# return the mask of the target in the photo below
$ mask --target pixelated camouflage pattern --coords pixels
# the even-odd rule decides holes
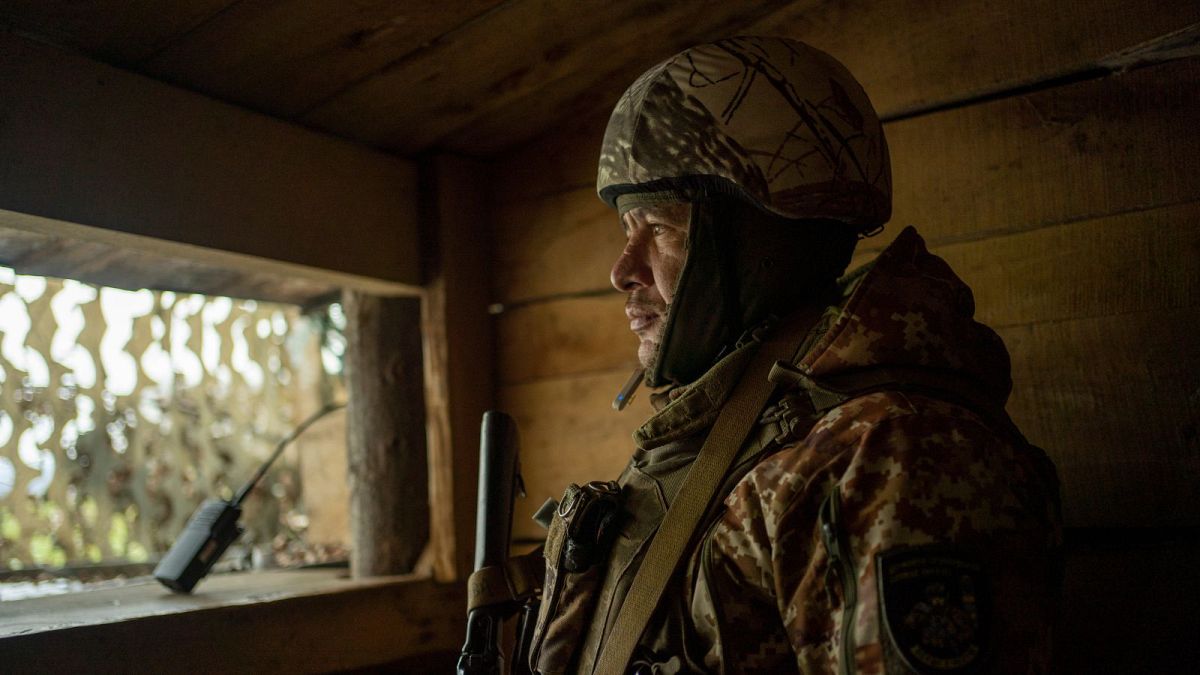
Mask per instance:
[[[618,101],[605,132],[599,163],[597,189],[600,197],[613,206],[618,195],[656,181],[705,176],[778,214],[790,218],[832,218],[868,231],[888,221],[891,209],[891,180],[888,150],[879,119],[861,86],[843,65],[825,53],[792,39],[769,37],[737,37],[694,47],[678,54],[643,74]]]
[[[817,412],[799,390],[787,390],[766,409],[720,493],[729,496],[713,508],[680,575],[672,581],[634,656],[660,673],[841,673],[845,588],[828,584],[829,558],[819,531],[819,507],[839,485],[842,517],[858,585],[853,628],[855,673],[909,673],[882,632],[874,555],[906,546],[949,545],[982,561],[995,597],[985,672],[1048,673],[1061,537],[1055,472],[1046,457],[998,419],[1011,387],[1007,352],[995,333],[974,320],[971,292],[941,259],[927,252],[922,239],[910,227],[861,275],[848,283],[842,304],[828,310],[806,340],[796,367],[816,379],[896,366],[956,374],[987,394],[990,411],[945,397],[888,388],[853,396],[825,412]],[[707,427],[684,437],[678,432],[699,417],[711,421],[747,356],[739,349],[694,384],[679,388],[635,436],[638,447],[620,482],[630,505],[573,672],[589,673],[652,535],[707,434]]]
[[[750,470],[725,501],[726,508],[692,563],[697,570],[689,607],[690,618],[709,646],[703,664],[712,671],[840,673],[844,590],[831,592],[827,584],[828,555],[818,531],[818,509],[835,485],[840,486],[843,518],[857,575],[858,601],[854,614],[855,673],[909,673],[882,632],[875,554],[905,546],[949,545],[980,558],[994,591],[992,646],[984,672],[1048,673],[1057,583],[1055,562],[1061,538],[1054,468],[1040,451],[1001,431],[990,417],[960,404],[914,393],[880,391],[850,400],[824,414],[802,440],[771,455]],[[1007,353],[995,333],[974,321],[971,293],[942,260],[928,253],[918,235],[910,228],[881,256],[799,366],[816,377],[827,377],[843,370],[900,364],[963,373],[981,383],[1001,408],[1010,390]]]

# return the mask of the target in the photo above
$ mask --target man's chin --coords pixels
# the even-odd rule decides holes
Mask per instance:
[[[659,347],[658,343],[645,339],[640,341],[638,349],[638,359],[641,366],[647,370],[651,370],[655,363],[657,356]]]

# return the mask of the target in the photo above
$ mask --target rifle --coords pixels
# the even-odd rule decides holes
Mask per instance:
[[[531,587],[540,586],[540,579],[513,579],[523,571],[510,564],[509,553],[511,538],[513,499],[518,492],[525,496],[519,470],[518,447],[515,423],[506,413],[488,410],[482,418],[474,570],[468,584],[469,608],[466,637],[457,665],[458,675],[499,675],[504,672],[502,641],[504,620],[520,609],[522,614],[511,674],[528,673],[528,643],[537,613],[537,597]],[[514,594],[513,588],[529,589]]]

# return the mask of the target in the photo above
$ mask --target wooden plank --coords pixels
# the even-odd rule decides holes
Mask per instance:
[[[1190,204],[1070,224],[976,242],[947,245],[938,249],[974,288],[980,317],[997,324],[1012,354],[1015,388],[1010,410],[1032,440],[1045,446],[1059,464],[1066,487],[1067,517],[1074,525],[1196,525],[1184,501],[1199,488],[1200,462],[1194,452],[1198,408],[1193,393],[1200,388],[1200,353],[1190,327],[1198,320],[1200,234],[1195,229],[1200,204]],[[501,380],[524,383],[503,388],[539,398],[522,404],[544,417],[570,416],[582,427],[600,424],[603,394],[583,410],[563,392],[596,380],[593,371],[629,363],[631,349],[619,336],[627,327],[616,302],[595,298],[536,303],[503,314],[500,322]],[[588,444],[609,449],[600,457],[611,464],[626,445],[626,430]],[[620,386],[624,371],[615,370],[608,386]],[[555,344],[572,345],[562,354],[556,353]],[[563,453],[559,447],[546,443],[548,453]],[[563,481],[553,471],[549,476],[556,486]],[[518,335],[530,344],[517,344]]]
[[[94,284],[135,290],[140,288],[256,299],[307,305],[337,293],[339,286],[319,270],[285,265],[237,254],[218,253],[214,256],[190,257],[177,250],[174,255],[165,250],[172,247],[153,239],[83,227],[65,228],[59,222],[0,211],[0,265],[11,267],[24,274],[70,278]],[[113,234],[133,245],[119,245],[111,241],[97,241]],[[209,251],[183,245],[174,246],[192,253]],[[31,229],[18,229],[11,225],[18,220]],[[352,275],[346,275],[342,280],[354,285]],[[66,235],[67,228],[73,230],[76,236]]]
[[[418,52],[446,33],[501,4],[502,0],[424,0],[397,3],[393,0],[360,0],[350,3],[321,0],[252,0],[236,4],[137,65],[140,72],[289,120],[390,63]]]
[[[1200,172],[1200,134],[1179,121],[1200,117],[1200,90],[1184,84],[1200,80],[1200,60],[1189,59],[1003,100],[943,112],[886,125],[893,158],[895,215],[883,234],[860,244],[860,251],[879,251],[907,224],[915,223],[932,244],[939,245],[1200,199],[1200,185],[1192,178]],[[622,242],[610,224],[616,216],[599,202],[590,186],[558,194],[498,204],[497,225],[500,261],[495,294],[503,302],[606,288],[607,271]]]
[[[615,291],[599,296],[556,300],[518,307],[502,313],[497,323],[498,371],[504,384],[568,374],[572,375],[621,368],[633,369],[637,364],[637,338],[631,332],[623,309],[626,296]]]
[[[1014,326],[999,330],[1013,356],[1014,395],[1009,404],[1010,413],[1032,441],[1044,447],[1058,465],[1064,488],[1064,515],[1068,524],[1079,526],[1194,526],[1200,523],[1200,514],[1193,506],[1194,496],[1200,492],[1200,454],[1197,449],[1197,421],[1200,417],[1200,343],[1194,337],[1194,327],[1200,319],[1200,305],[1173,311],[1152,310],[1124,315]]]
[[[500,407],[514,416],[519,429],[522,455],[521,464],[528,497],[516,501],[513,535],[515,539],[544,537],[545,531],[531,520],[533,513],[549,498],[559,499],[568,483],[616,479],[634,449],[631,434],[652,412],[645,390],[640,391],[626,410],[618,413],[611,408],[612,400],[629,375],[629,371],[613,371],[576,377],[552,379],[500,387],[498,393]]]
[[[230,6],[236,4],[236,0],[174,0],[167,4],[158,0],[90,0],[86,2],[67,0],[6,0],[0,7],[0,24],[20,31],[37,35],[54,43],[80,50],[100,60],[117,65],[130,66]]]
[[[933,248],[974,290],[978,319],[993,327],[1114,315],[1153,309],[1168,311],[1195,305],[1200,295],[1200,236],[1200,201],[1181,205],[1068,224],[974,242],[953,244]]]
[[[895,208],[891,224],[884,234],[864,242],[864,248],[882,248],[907,224],[918,224],[933,244],[981,238],[994,234],[1195,200],[1200,194],[1200,184],[1192,178],[1200,171],[1200,132],[1179,122],[1200,116],[1200,89],[1185,84],[1200,80],[1200,59],[1188,59],[1118,75],[890,124],[886,131],[893,154]]]
[[[1078,0],[1049,4],[1036,0],[1012,0],[999,4],[981,1],[941,0],[886,0],[859,5],[836,2],[796,2],[753,27],[750,31],[784,35],[803,40],[838,57],[858,78],[883,116],[892,117],[1014,88],[1090,68],[1114,53],[1200,21],[1200,6],[1190,0]]]
[[[594,192],[600,147],[611,110],[605,109],[567,120],[531,141],[497,157],[493,164],[493,195],[498,204],[520,203],[571,191],[591,190],[595,200],[600,200]]]
[[[5,103],[0,129],[0,209],[116,231],[412,285],[419,283],[419,260],[416,250],[415,167],[410,163],[188,93],[9,34],[0,34],[0,95]]]
[[[487,232],[480,232],[479,224],[487,219],[487,206],[479,164],[447,156],[437,156],[423,166],[427,198],[424,260],[429,264],[428,281],[422,299],[422,328],[425,351],[425,371],[430,468],[431,538],[435,556],[434,573],[440,579],[465,578],[472,570],[480,430],[483,411],[494,408],[492,318],[487,311],[490,270]]]
[[[610,26],[618,26],[611,39],[601,36],[594,41],[580,40],[571,50],[582,57],[570,73],[562,77],[544,77],[514,94],[504,107],[488,110],[469,123],[458,125],[444,134],[438,141],[445,147],[477,155],[494,155],[538,136],[564,120],[590,119],[601,113],[606,118],[624,90],[648,68],[689,47],[731,36],[749,34],[744,27],[758,17],[793,3],[770,0],[734,4],[704,1],[681,2],[665,5],[641,1],[642,7],[629,12],[629,18],[613,20],[607,17],[596,33]]]
[[[414,294],[412,285],[254,256],[157,239],[153,237],[87,226],[0,209],[0,263],[27,274],[70,278],[96,284],[131,289],[147,288],[287,302],[304,305],[323,300],[337,293],[339,288],[350,288],[379,295]]]
[[[1078,20],[1080,8],[1061,2],[1049,13],[1035,0],[991,6],[986,3],[938,0],[933,8],[924,0],[893,0],[884,3],[794,2],[752,26],[708,34],[696,30],[679,48],[735,34],[785,35],[810,42],[844,60],[869,93],[884,118],[906,115],[1091,69],[1127,47],[1152,40],[1200,20],[1200,10],[1186,0],[1144,0],[1140,8],[1108,0],[1103,8],[1090,1],[1087,15],[1099,19],[1082,24]],[[444,138],[444,145],[465,151],[496,152],[505,148],[501,143],[532,137],[562,118],[588,117],[601,110],[609,111],[621,93],[643,71],[679,49],[651,51],[643,47],[641,60],[593,79],[582,89],[572,80],[548,82],[527,97]]]
[[[995,327],[1116,315],[1153,309],[1168,312],[1195,305],[1200,293],[1200,228],[1200,201],[1182,205],[1062,225],[974,242],[957,243],[933,248],[974,291],[977,319]],[[634,366],[634,343],[621,307],[623,298],[615,292],[597,297],[560,299],[530,303],[500,314],[498,324],[498,359],[501,382],[514,383],[540,378],[561,377]]]
[[[1192,328],[1200,319],[1200,306],[1171,311],[1155,311],[1007,327],[999,331],[1013,356],[1014,393],[1008,408],[1029,439],[1045,448],[1056,463],[1063,483],[1065,519],[1071,526],[1197,526],[1200,520],[1190,502],[1200,490],[1200,456],[1195,451],[1200,405],[1193,393],[1200,389],[1200,343],[1194,339]],[[629,373],[622,370],[501,386],[500,402],[516,415],[522,431],[526,485],[531,498],[517,511],[516,532],[521,536],[537,536],[537,528],[524,520],[547,497],[557,497],[567,483],[615,476],[633,449],[628,435],[650,414],[644,395],[631,409],[615,417],[608,404]]]
[[[526,130],[535,132],[549,119],[561,119],[555,107],[557,97],[543,98],[547,83],[563,83],[575,96],[590,89],[595,80],[623,67],[628,73],[620,78],[628,83],[644,67],[692,43],[732,33],[771,10],[785,5],[787,0],[760,0],[751,6],[714,0],[698,0],[687,3],[648,3],[644,0],[530,0],[505,4],[482,21],[467,25],[410,59],[402,60],[376,75],[357,84],[304,117],[309,124],[406,154],[434,145],[450,132],[472,126],[521,100],[524,106],[514,114],[531,117]],[[513,144],[511,138],[495,138],[484,144],[449,148],[477,155]]]
[[[430,521],[423,370],[420,301],[415,298],[383,298],[347,291],[341,299],[346,316],[347,445],[350,493],[351,570],[355,578],[411,572],[429,537]]]
[[[14,615],[0,618],[6,624],[0,647],[7,673],[85,672],[92,673],[125,673],[149,669],[159,673],[231,672],[335,672],[362,669],[409,656],[433,654],[460,649],[465,627],[465,594],[462,585],[446,585],[411,577],[390,577],[361,581],[344,579],[342,569],[218,575],[206,581],[203,591],[191,596],[171,595],[155,584],[12,602]]]
[[[541,297],[610,288],[609,272],[626,241],[616,213],[597,198],[593,190],[588,188],[532,201],[498,206],[494,223],[497,263],[494,283],[497,300],[506,304]]]
[[[739,32],[789,36],[826,50],[844,62],[864,86],[881,115],[891,117],[970,98],[995,93],[1088,69],[1116,52],[1200,21],[1200,6],[1190,0],[1143,0],[1133,3],[1110,0],[1057,3],[1051,8],[1036,0],[996,4],[977,0],[888,0],[866,3],[808,0],[794,2]],[[500,158],[500,194],[534,195],[594,185],[596,157],[607,116],[619,95],[639,73],[658,60],[647,52],[633,71],[591,82],[576,91],[565,90],[567,83],[550,83],[527,101],[516,102],[500,115],[481,120],[447,138],[447,146],[465,150],[495,139],[535,138]],[[537,171],[546,162],[556,171]],[[581,119],[588,130],[580,135]]]

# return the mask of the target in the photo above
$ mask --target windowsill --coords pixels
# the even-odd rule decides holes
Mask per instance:
[[[191,596],[172,593],[151,577],[134,578],[121,587],[81,591],[0,603],[0,639],[36,632],[118,622],[141,618],[272,601],[384,584],[418,580],[413,577],[387,577],[355,581],[348,580],[346,569],[312,569],[218,574],[204,578]]]
[[[314,569],[225,574],[204,579],[191,596],[171,593],[151,578],[119,587],[0,603],[0,653],[7,672],[39,671],[49,672],[145,669],[161,672],[276,670],[323,672],[360,668],[416,655],[457,650],[463,634],[465,602],[461,586],[436,583],[427,577],[405,576],[348,579],[346,569]]]

